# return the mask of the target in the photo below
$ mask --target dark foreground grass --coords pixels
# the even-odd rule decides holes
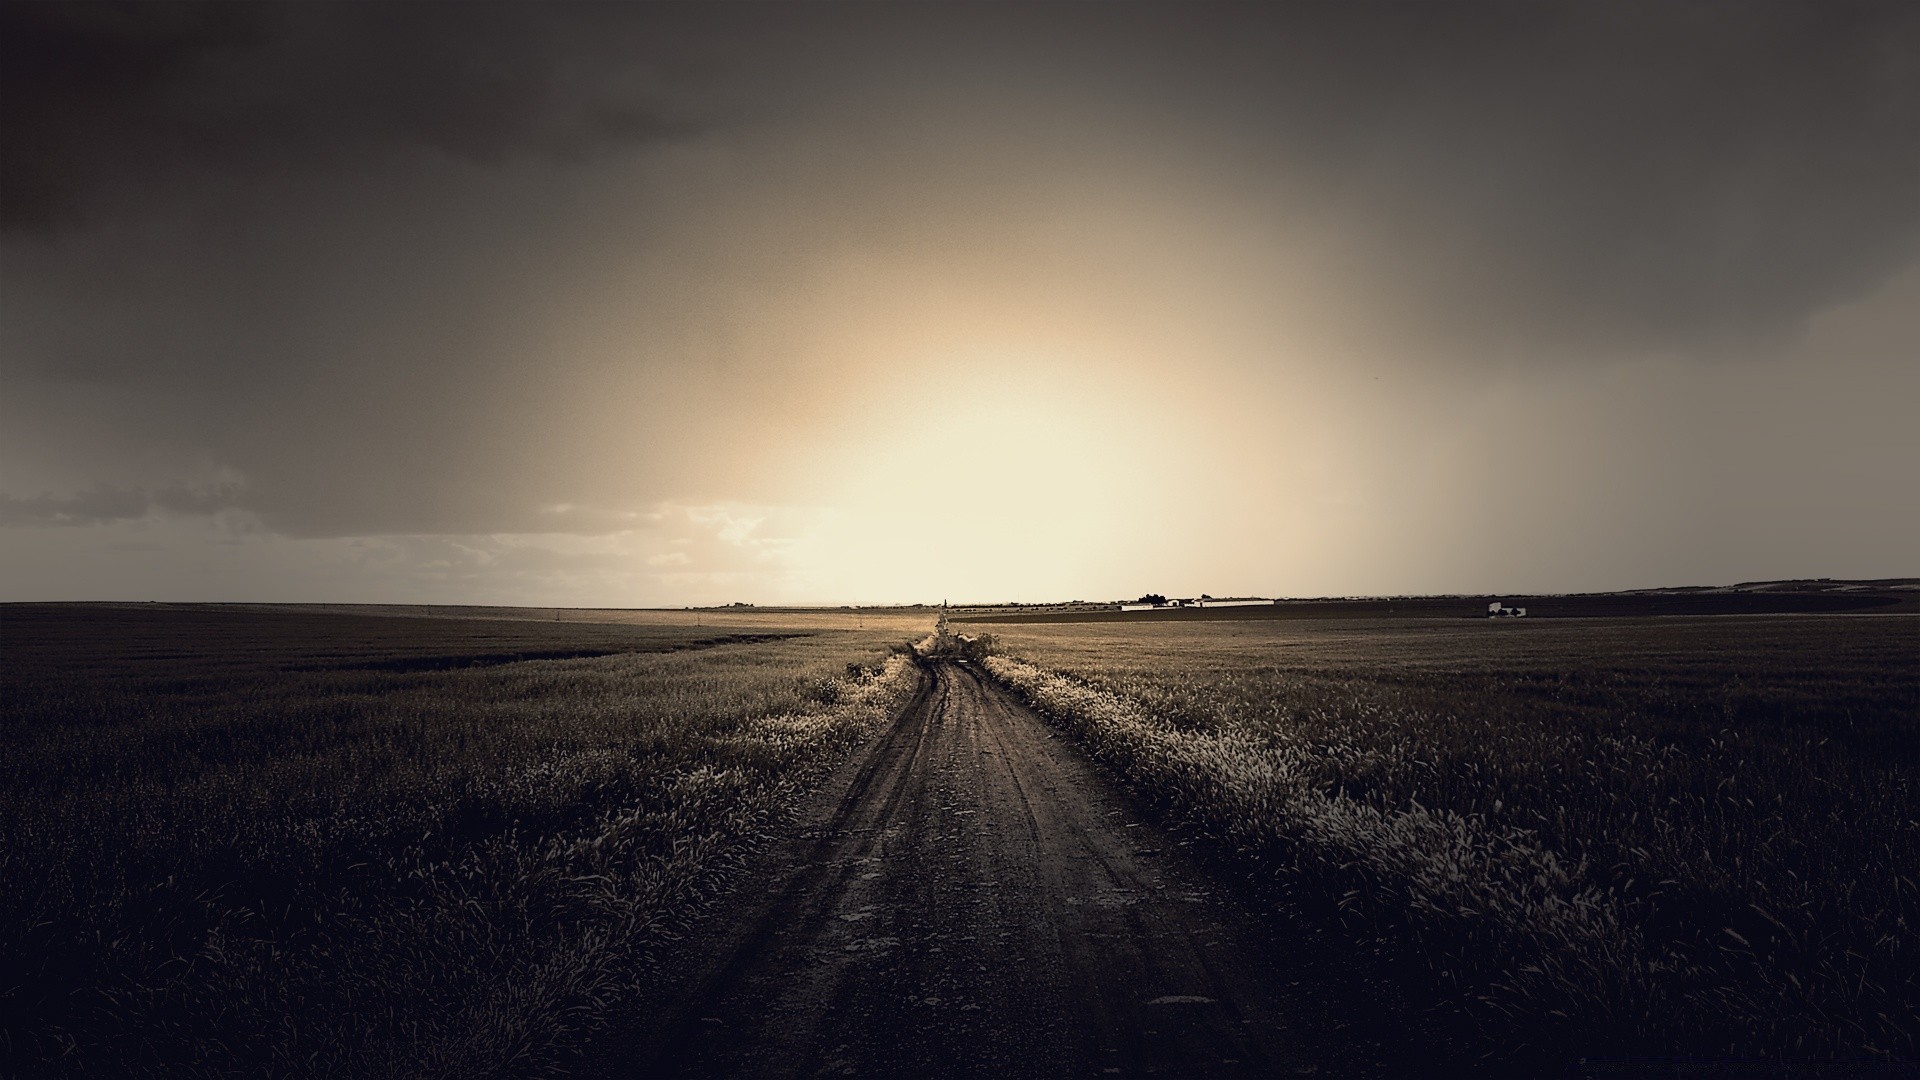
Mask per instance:
[[[563,1058],[565,1043],[645,971],[645,957],[713,897],[773,814],[899,705],[915,678],[903,659],[887,659],[897,628],[784,630],[366,617],[296,613],[7,606],[0,617],[0,1074],[478,1076],[534,1073]]]
[[[1476,1024],[1480,1046],[1512,1063],[1560,1064],[1584,1054],[1700,1055],[1779,1059],[1915,1060],[1920,1029],[1920,785],[1920,619],[1839,616],[1570,622],[1006,627],[989,667],[1174,816],[1200,827],[1234,860],[1403,958],[1414,996]]]

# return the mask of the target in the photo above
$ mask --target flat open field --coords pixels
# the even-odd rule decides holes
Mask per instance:
[[[897,710],[916,674],[896,650],[932,620],[810,614],[554,621],[544,611],[424,618],[336,609],[11,604],[0,610],[4,647],[0,827],[0,1074],[509,1076],[549,1066],[635,977],[644,958],[711,902],[780,810]]]
[[[1843,616],[1510,622],[1217,622],[1003,626],[988,666],[1170,818],[1198,828],[1236,866],[1393,956],[1440,1013],[1457,1012],[1497,1052],[1544,1065],[1590,1052],[1914,1059],[1920,986],[1913,928],[1920,923],[1920,619]]]
[[[1430,1067],[1560,1073],[1581,1056],[1702,1054],[1746,1061],[1913,1061],[1919,999],[1912,929],[1920,915],[1920,622],[1910,617],[1796,616],[1530,621],[1338,620],[976,626],[996,640],[931,638],[933,611],[645,612],[10,605],[2,609],[5,747],[0,757],[0,1073],[357,1076],[1084,1075],[1400,1075]]]
[[[1877,581],[1806,581],[1764,582],[1732,587],[1663,589],[1589,594],[1296,599],[1245,607],[1186,607],[1124,612],[1115,605],[1048,605],[1036,610],[1016,605],[963,609],[953,615],[955,623],[1027,623],[1237,621],[1375,619],[1485,619],[1489,602],[1527,609],[1528,618],[1637,618],[1675,616],[1853,613],[1920,616],[1920,580],[1889,579]]]

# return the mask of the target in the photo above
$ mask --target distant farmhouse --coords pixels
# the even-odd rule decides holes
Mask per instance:
[[[1489,618],[1522,618],[1527,616],[1527,609],[1523,607],[1513,607],[1503,606],[1499,601],[1494,601],[1489,604],[1488,612]]]
[[[1197,598],[1169,598],[1156,594],[1148,594],[1137,601],[1120,605],[1120,611],[1141,611],[1170,610],[1188,608],[1216,608],[1273,605],[1277,602],[1271,599],[1243,598],[1235,599],[1217,599],[1205,594]]]

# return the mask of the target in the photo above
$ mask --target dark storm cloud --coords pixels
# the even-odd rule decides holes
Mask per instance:
[[[1344,216],[1373,242],[1359,276],[1387,285],[1382,298],[1468,336],[1515,334],[1539,352],[1752,343],[1793,327],[1815,309],[1866,293],[1914,258],[1920,238],[1920,6],[1907,3],[1507,3],[1502,4],[1311,5],[1212,26],[1171,27],[1142,60],[1184,108],[1198,86],[1213,97],[1219,163],[1246,162],[1321,211]]]
[[[472,160],[494,163],[520,153],[575,159],[599,147],[671,136],[688,125],[656,108],[612,65],[654,60],[656,47],[671,42],[671,28],[632,9],[607,12],[625,54],[604,53],[584,12],[495,4],[359,4],[287,6],[224,3],[26,4],[0,7],[0,228],[49,227],[81,219],[97,197],[127,194],[182,164],[243,171],[269,164],[329,166],[400,144],[418,144]]]
[[[178,483],[151,490],[126,488],[103,484],[68,496],[48,494],[20,499],[0,491],[0,527],[53,526],[86,526],[141,519],[157,512],[179,515],[210,515],[242,507],[245,490],[238,484],[195,484]]]
[[[915,181],[885,175],[888,145],[915,132],[1013,132],[1008,153],[1073,169],[1058,147],[1084,145],[1092,129],[1148,154],[1198,155],[1194,168],[1272,190],[1282,212],[1327,215],[1369,242],[1340,272],[1385,288],[1398,316],[1473,338],[1508,336],[1545,351],[1754,342],[1791,329],[1813,309],[1864,293],[1915,257],[1920,224],[1920,5],[1896,3],[1592,3],[769,8],[543,4],[257,5],[8,5],[0,33],[1,109],[0,227],[50,226],[111,198],[140,199],[183,164],[240,175],[269,166],[352,172],[351,162],[415,145],[484,163],[526,154],[570,159],[691,129],[692,115],[738,99],[774,122],[859,135],[876,155],[875,185]],[[716,54],[740,59],[717,78],[701,64]]]
[[[1168,337],[1201,353],[1215,321],[1244,321],[1251,356],[1285,354],[1300,316],[1303,364],[1425,365],[1463,383],[1486,377],[1483,357],[1598,366],[1653,352],[1672,359],[1768,353],[1824,309],[1870,293],[1915,260],[1920,222],[1920,3],[1528,3],[1245,5],[32,4],[0,6],[0,439],[13,491],[77,492],[0,501],[11,524],[119,521],[199,505],[166,482],[210,463],[249,480],[244,506],[277,532],[301,536],[558,530],[551,505],[605,506],[601,529],[662,500],[776,502],[795,496],[750,487],[808,437],[808,397],[860,391],[873,369],[804,363],[807,301],[828,297],[821,321],[911,338],[915,295],[949,293],[986,338],[1051,340],[1056,310],[1110,311],[1113,340],[1146,340],[1160,283],[1231,299]],[[836,283],[836,267],[865,261],[888,272]],[[1150,385],[1161,374],[1142,362],[1113,376]]]
[[[1383,323],[1418,323],[1423,334],[1516,340],[1530,355],[1764,344],[1827,304],[1863,296],[1920,251],[1920,7],[1913,4],[1757,4],[1608,2],[1604,4],[1345,4],[1079,12],[1084,33],[1058,36],[1065,64],[1082,60],[1101,77],[1078,90],[1135,109],[1141,154],[1156,152],[1213,173],[1223,192],[1271,185],[1277,208],[1329,220],[1366,247],[1326,268],[1362,292]],[[1132,38],[1100,57],[1101,39]]]
[[[1867,294],[1920,253],[1920,5],[1906,2],[1606,2],[1091,5],[861,9],[861,19],[817,17],[791,36],[821,61],[791,79],[794,101],[830,101],[841,129],[862,129],[875,150],[920,132],[949,133],[955,174],[992,160],[983,182],[1113,182],[1112,170],[1182,168],[1203,180],[1168,199],[1261,199],[1273,218],[1324,221],[1361,244],[1331,259],[1325,270],[1362,297],[1374,322],[1411,327],[1414,340],[1515,341],[1533,356],[1766,345],[1824,306]]]

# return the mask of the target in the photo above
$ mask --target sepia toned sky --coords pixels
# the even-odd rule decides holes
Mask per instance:
[[[1920,575],[1920,5],[1613,2],[1589,4],[1003,5],[16,5],[0,32],[0,598],[351,601],[614,605],[1120,598],[1141,594],[1320,595],[1587,590],[1793,577]]]

